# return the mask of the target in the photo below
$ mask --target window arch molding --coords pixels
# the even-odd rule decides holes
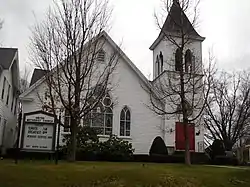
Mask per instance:
[[[120,117],[119,115],[120,119],[119,117],[120,123],[118,124],[120,124],[119,128],[120,130],[119,134],[120,136],[129,137],[131,136],[131,108],[126,105],[124,105],[121,110],[120,113]]]

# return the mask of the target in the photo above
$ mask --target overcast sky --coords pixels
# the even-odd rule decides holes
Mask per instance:
[[[202,0],[200,7],[199,27],[196,30],[207,39],[203,42],[203,58],[207,53],[208,49],[213,46],[214,52],[218,60],[218,64],[220,68],[229,69],[245,69],[249,67],[250,51],[250,0]],[[109,33],[114,40],[118,44],[122,42],[122,49],[134,63],[146,76],[152,72],[152,53],[148,48],[156,38],[159,32],[155,24],[153,16],[154,10],[160,10],[161,0],[110,0],[114,8],[112,22],[112,28]],[[0,0],[0,18],[4,19],[4,23],[3,28],[0,32],[0,44],[5,47],[16,47],[19,49],[20,67],[22,70],[26,62],[30,63],[27,50],[29,45],[30,27],[34,24],[36,19],[44,19],[44,13],[50,4],[52,4],[52,0]]]

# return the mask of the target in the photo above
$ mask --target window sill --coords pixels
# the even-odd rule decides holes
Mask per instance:
[[[132,137],[130,136],[118,136],[118,138],[123,139],[132,140]]]
[[[61,131],[61,134],[70,134],[70,132],[67,132]]]
[[[100,138],[109,138],[111,136],[109,135],[96,135]]]

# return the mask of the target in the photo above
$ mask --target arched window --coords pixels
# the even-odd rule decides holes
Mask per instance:
[[[160,73],[164,72],[163,71],[163,55],[161,51],[160,52],[160,56],[159,54],[160,62]]]
[[[104,62],[105,58],[105,51],[101,49],[101,50],[98,51],[97,56],[97,60],[101,62]]]
[[[159,63],[159,58],[157,54],[156,59],[156,76],[160,75],[159,74],[159,70],[160,72],[159,68],[160,64],[159,65],[160,61]]]
[[[195,57],[196,56],[192,55],[192,61],[191,68],[192,72],[195,72],[196,71],[195,58]]]
[[[113,110],[112,112],[113,106],[113,104],[109,95],[107,94],[102,101],[103,102],[99,102],[92,111],[91,114],[90,126],[98,130],[98,134],[103,135],[111,135],[112,133],[113,115]]]
[[[190,49],[188,49],[185,54],[185,72],[191,72],[192,70],[192,54]]]
[[[181,71],[182,65],[182,53],[180,48],[179,47],[176,51],[175,56],[175,71]]]
[[[70,115],[69,110],[65,109],[64,112],[64,132],[70,132]]]
[[[125,106],[122,110],[120,116],[120,136],[130,136],[131,119],[131,115],[129,110],[127,106]]]

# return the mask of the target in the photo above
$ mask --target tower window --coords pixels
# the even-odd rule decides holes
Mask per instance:
[[[182,67],[182,52],[180,48],[179,47],[176,51],[175,56],[175,71],[181,71]]]
[[[6,78],[4,76],[3,86],[2,87],[2,91],[1,98],[4,99],[5,87],[6,82]]]
[[[195,56],[193,55],[192,54],[192,58],[191,71],[194,72],[196,71],[195,59]]]
[[[160,62],[160,71],[162,74],[163,70],[163,55],[161,51],[160,52],[160,56],[159,54]]]
[[[156,61],[156,76],[158,76],[160,71],[160,64],[158,55],[157,54]]]
[[[190,49],[188,49],[185,54],[185,72],[191,72],[192,70],[192,51],[191,53]]]

